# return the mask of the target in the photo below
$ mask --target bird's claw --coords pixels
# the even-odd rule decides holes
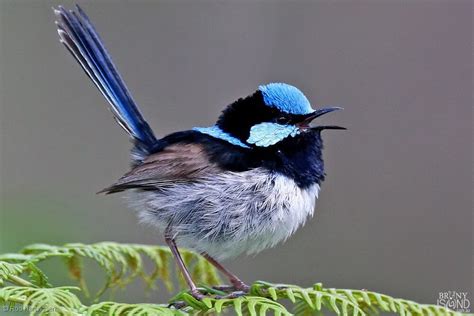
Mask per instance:
[[[216,286],[211,287],[215,290],[225,292],[230,292],[235,290],[234,286],[226,285],[219,285],[217,286]]]
[[[207,297],[217,299],[234,299],[246,295],[249,291],[235,290],[235,286],[222,285],[224,286],[217,286],[213,287],[213,288],[222,292],[226,292],[226,295],[213,295],[207,292],[204,294],[199,291],[199,289],[195,289],[187,292],[192,295],[194,299],[201,301]],[[189,305],[184,301],[174,301],[167,306],[172,307],[176,309],[181,309]]]
[[[248,293],[250,290],[250,286],[249,286],[240,280],[231,280],[232,285],[235,290],[240,291],[246,293]]]
[[[207,296],[203,294],[198,290],[196,289],[191,291],[191,295],[196,299],[200,301],[206,297]]]
[[[214,297],[217,299],[232,299],[240,297],[245,295],[248,292],[240,291],[235,291],[225,295],[222,296],[218,295]]]
[[[186,302],[182,301],[177,301],[170,303],[168,306],[168,307],[172,307],[176,309],[181,309],[185,307],[186,306],[187,306]]]
[[[247,285],[241,281],[234,281],[233,280],[232,285],[225,285],[213,286],[213,289],[220,291],[227,292],[241,292],[248,293],[250,290],[250,286]]]

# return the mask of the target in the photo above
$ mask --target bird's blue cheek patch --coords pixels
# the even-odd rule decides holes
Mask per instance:
[[[265,122],[252,126],[249,137],[246,142],[261,147],[267,147],[273,145],[286,138],[290,136],[292,137],[296,136],[300,132],[297,126],[291,125],[281,125],[281,124]]]

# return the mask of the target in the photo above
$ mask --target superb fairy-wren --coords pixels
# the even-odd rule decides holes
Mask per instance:
[[[165,234],[165,238],[192,293],[198,299],[203,297],[192,280],[180,255],[177,245],[189,247],[199,252],[230,279],[234,296],[247,291],[248,287],[237,277],[221,265],[217,260],[236,256],[243,253],[252,254],[273,246],[286,239],[313,214],[319,187],[325,176],[322,155],[321,131],[325,129],[344,129],[337,126],[310,126],[311,122],[319,116],[340,109],[336,106],[314,110],[302,92],[293,86],[282,83],[272,83],[260,86],[252,95],[239,99],[225,108],[213,127],[197,127],[190,130],[175,132],[158,140],[142,116],[87,15],[77,6],[77,11],[68,11],[61,7],[54,9],[60,41],[66,46],[107,100],[116,120],[132,139],[134,145],[132,151],[132,168],[114,184],[101,191],[108,194],[125,191],[130,192],[130,198],[142,221],[156,225]]]

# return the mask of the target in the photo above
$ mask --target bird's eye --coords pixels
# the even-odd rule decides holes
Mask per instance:
[[[277,123],[282,124],[287,124],[289,121],[290,120],[286,117],[283,116],[276,119],[276,121]]]

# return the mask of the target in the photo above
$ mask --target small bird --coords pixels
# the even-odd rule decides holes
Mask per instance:
[[[128,134],[133,142],[131,170],[126,173],[115,183],[99,192],[109,194],[127,191],[132,205],[138,211],[141,221],[152,224],[162,231],[193,296],[199,300],[206,296],[195,286],[176,245],[190,248],[200,253],[229,279],[228,298],[248,293],[249,286],[217,261],[244,254],[254,254],[285,240],[297,230],[313,213],[320,186],[325,177],[322,150],[321,131],[329,129],[346,129],[338,126],[309,125],[315,118],[342,108],[336,107],[313,109],[304,94],[295,87],[284,83],[271,83],[259,86],[255,92],[228,105],[212,127],[195,127],[189,130],[174,132],[158,140],[144,119],[90,20],[78,5],[75,11],[54,7],[59,38],[107,100],[116,120]]]

